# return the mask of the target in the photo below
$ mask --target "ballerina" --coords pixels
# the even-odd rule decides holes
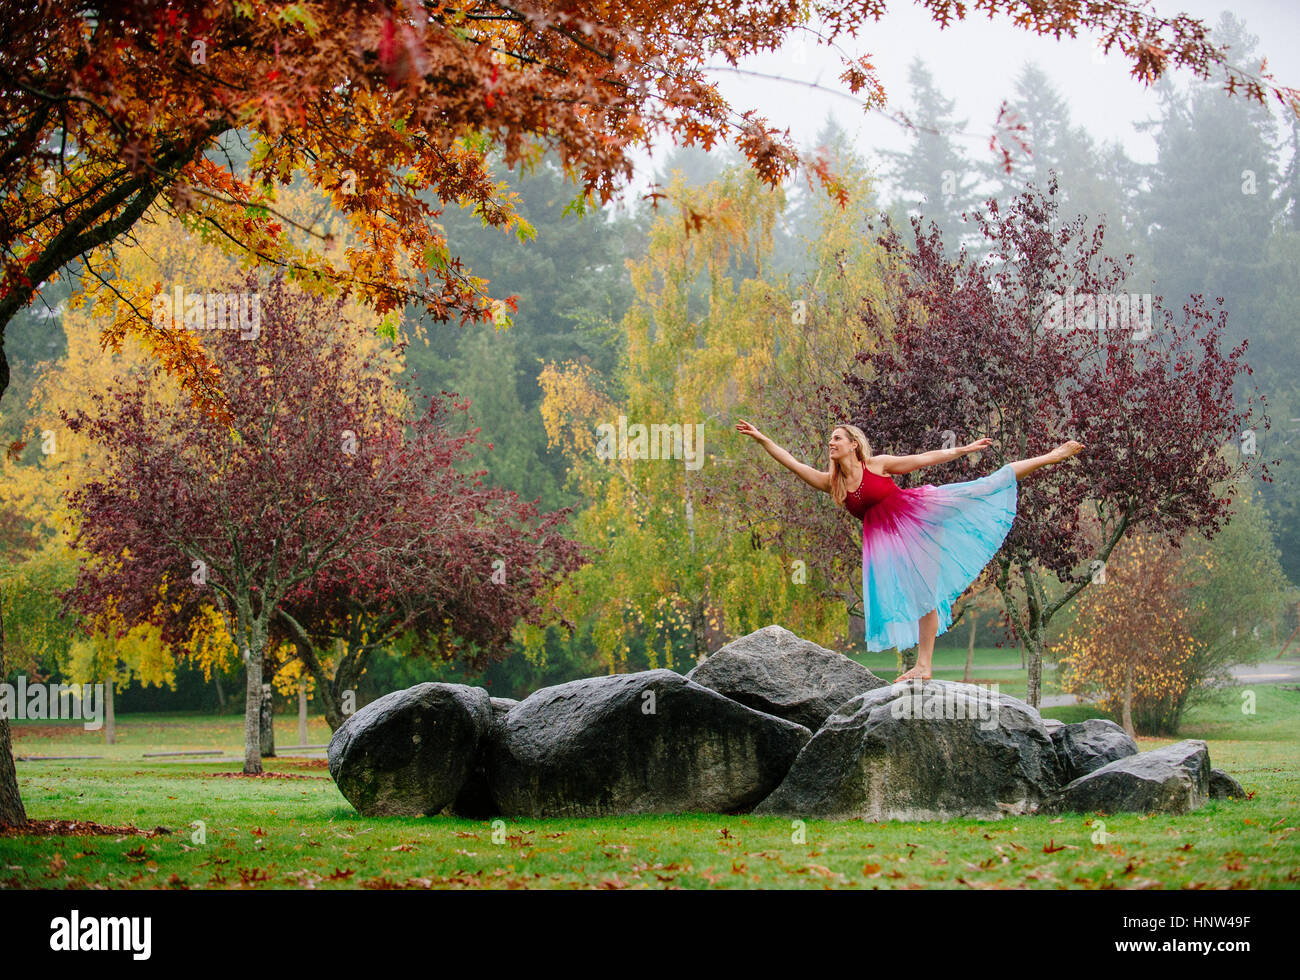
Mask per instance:
[[[951,604],[975,580],[1000,547],[1012,525],[1016,511],[1018,480],[1034,470],[1065,460],[1085,447],[1071,439],[1046,454],[1006,464],[992,474],[969,482],[899,488],[890,476],[949,461],[993,446],[992,439],[983,438],[962,447],[904,456],[874,454],[862,430],[848,423],[835,426],[829,442],[830,469],[824,472],[802,463],[742,418],[735,429],[756,439],[771,456],[814,488],[827,493],[863,523],[863,586],[866,644],[872,652],[918,646],[917,664],[894,681],[930,680],[935,637],[952,626]]]

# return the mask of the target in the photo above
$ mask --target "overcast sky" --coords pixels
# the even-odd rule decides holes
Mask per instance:
[[[1058,41],[1016,28],[1004,17],[970,16],[942,30],[917,4],[894,0],[887,16],[877,23],[867,23],[857,39],[842,39],[852,55],[869,54],[894,109],[909,109],[908,65],[918,55],[925,60],[941,93],[956,100],[955,118],[967,120],[963,141],[970,156],[984,159],[1000,103],[1013,95],[1014,78],[1026,61],[1036,61],[1053,79],[1070,104],[1072,123],[1086,127],[1098,142],[1121,141],[1132,159],[1151,163],[1155,155],[1153,134],[1135,132],[1133,124],[1157,115],[1155,92],[1130,76],[1131,64],[1115,47],[1104,57],[1092,35]],[[874,148],[904,149],[908,143],[908,131],[878,112],[867,116],[837,77],[842,70],[837,56],[825,49],[790,41],[780,52],[742,62],[741,68],[798,81],[775,81],[725,70],[712,73],[724,97],[734,109],[756,108],[803,147],[812,141],[830,112],[853,137],[859,150],[875,163]],[[1236,0],[1231,9],[1257,39],[1256,55],[1265,57],[1277,84],[1300,88],[1300,5],[1294,0]],[[1224,6],[1222,0],[1155,0],[1149,6],[1163,17],[1185,12],[1214,27]],[[647,182],[652,169],[672,147],[665,136],[638,172],[638,188]],[[1185,69],[1175,69],[1171,76],[1181,87],[1193,76]],[[1282,119],[1281,105],[1273,101],[1275,116]],[[819,82],[824,91],[798,82]]]

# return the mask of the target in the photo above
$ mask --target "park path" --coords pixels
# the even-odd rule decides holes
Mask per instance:
[[[1252,665],[1238,665],[1229,669],[1234,682],[1233,686],[1251,683],[1268,683],[1292,681],[1300,681],[1300,660],[1287,659],[1266,661]],[[1049,707],[1081,703],[1076,696],[1067,694],[1042,696],[1040,707]],[[985,669],[1019,669],[1019,664],[1011,666]],[[1044,670],[1054,666],[1044,664]]]

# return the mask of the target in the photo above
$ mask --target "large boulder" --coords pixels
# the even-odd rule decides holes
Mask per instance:
[[[1121,758],[1074,780],[1064,787],[1045,804],[1043,812],[1124,812],[1184,814],[1200,807],[1210,795],[1211,770],[1207,744],[1202,740],[1185,740],[1162,748]]]
[[[487,749],[487,772],[492,797],[503,815],[536,817],[678,812],[734,813],[748,810],[779,783],[811,733],[803,726],[751,709],[667,669],[578,680],[539,690],[509,710]]]
[[[487,770],[488,749],[492,741],[499,736],[506,714],[519,702],[512,699],[490,697],[491,719],[490,727],[480,746],[479,754],[469,775],[454,801],[445,812],[452,815],[476,819],[498,816],[500,811],[492,797]]]
[[[950,681],[900,682],[856,696],[833,713],[802,750],[782,784],[755,809],[754,813],[877,821],[969,818],[996,819],[1005,815],[1031,813],[1061,784],[1057,753],[1037,711],[1025,703],[992,690]]]
[[[1223,770],[1216,768],[1211,768],[1210,773],[1209,795],[1213,799],[1227,799],[1231,798],[1246,799],[1247,795],[1241,784]]]
[[[353,714],[334,734],[328,748],[329,770],[342,794],[363,816],[437,814],[457,797],[474,766],[492,718],[489,696],[484,689],[449,683],[424,683],[381,697]]]
[[[756,710],[795,722],[815,732],[841,704],[860,693],[885,686],[887,682],[850,658],[803,639],[778,625],[770,625],[725,645],[689,672],[687,678]]]
[[[1079,723],[1064,725],[1050,732],[1063,768],[1063,781],[1069,782],[1119,759],[1137,754],[1139,750],[1135,741],[1116,723],[1107,719],[1091,718]]]

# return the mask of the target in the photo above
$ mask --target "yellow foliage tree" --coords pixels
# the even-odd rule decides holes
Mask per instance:
[[[709,186],[692,188],[676,177],[667,190],[672,206],[653,224],[646,259],[628,264],[637,298],[619,325],[626,343],[617,378],[605,380],[584,364],[545,365],[539,379],[548,445],[560,448],[570,460],[569,482],[591,502],[575,520],[575,536],[596,551],[597,558],[559,586],[552,600],[568,620],[584,623],[610,671],[628,670],[633,643],[642,643],[650,667],[685,668],[734,637],[776,621],[829,646],[844,636],[844,605],[794,557],[756,546],[724,452],[733,419],[747,412],[783,362],[799,358],[822,382],[831,383],[852,364],[856,302],[848,296],[869,286],[871,248],[851,228],[866,212],[827,205],[812,260],[831,264],[815,288],[837,299],[819,306],[832,358],[808,357],[812,331],[791,314],[802,291],[769,269],[774,227],[785,209],[785,194],[761,187],[749,173],[731,169]],[[531,656],[542,648],[543,633],[526,629],[520,639]],[[682,442],[666,455],[656,436],[676,435],[680,425]],[[857,173],[862,190],[869,186],[864,172]]]
[[[94,276],[86,276],[61,320],[68,347],[59,361],[41,365],[28,406],[28,420],[22,448],[7,454],[0,463],[0,507],[19,515],[42,545],[40,562],[76,563],[79,559],[67,546],[76,524],[65,503],[65,493],[82,485],[100,466],[88,438],[72,433],[63,420],[81,409],[91,411],[96,394],[146,372],[156,374],[160,344],[177,357],[192,357],[196,372],[205,362],[201,333],[167,325],[155,330],[124,329],[132,303],[148,309],[154,290],[180,286],[187,292],[220,291],[237,277],[240,261],[205,241],[201,228],[188,227],[183,221],[151,215],[136,225],[131,241],[118,247]],[[223,672],[238,661],[233,641],[216,608],[208,607],[187,642],[174,649],[164,650],[155,629],[131,634],[125,645],[112,638],[112,630],[97,630],[69,643],[41,647],[51,664],[62,663],[81,677],[91,665],[99,673],[89,680],[100,682],[117,675],[119,689],[135,676],[147,683],[171,683],[171,676],[135,664],[139,645],[155,644],[148,663],[189,659],[210,680],[214,671]],[[337,249],[347,247],[346,230],[319,201],[301,189],[281,189],[277,206],[319,236],[339,234]],[[285,677],[272,676],[278,690],[296,689],[296,661],[287,645],[269,660]],[[30,580],[43,583],[48,577],[22,563],[7,571],[0,585],[7,597]],[[400,354],[373,332],[357,352],[358,357],[386,357],[400,364]],[[179,404],[185,390],[166,380],[152,387],[161,411]],[[52,594],[45,596],[40,614],[48,619],[57,604]],[[219,378],[219,365],[211,365],[216,373],[191,375],[196,385]],[[15,625],[34,635],[46,627],[19,618]],[[397,405],[408,396],[394,385],[384,393]],[[372,318],[355,302],[345,309],[345,316]],[[116,648],[121,668],[104,667]],[[72,624],[51,620],[49,629],[67,631]]]
[[[1093,570],[1093,584],[1076,598],[1077,615],[1058,643],[1064,691],[1078,695],[1098,695],[1101,708],[1118,713],[1124,729],[1132,736],[1138,734],[1133,719],[1145,703],[1180,698],[1189,683],[1185,667],[1197,653],[1198,642],[1191,629],[1191,617],[1184,598],[1193,584],[1189,578],[1193,563],[1203,570],[1209,567],[1203,558],[1191,557],[1169,546],[1165,538],[1142,533],[1123,539],[1107,561]]]

